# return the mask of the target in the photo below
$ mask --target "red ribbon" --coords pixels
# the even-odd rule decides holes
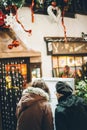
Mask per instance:
[[[29,33],[30,35],[32,32],[32,30],[26,30],[21,22],[19,21],[18,16],[18,12],[16,10],[16,21],[20,24],[24,31]]]
[[[64,41],[67,42],[66,29],[66,27],[64,23],[64,18],[65,10],[63,8],[62,15],[62,20],[61,20],[63,28],[64,28]]]
[[[34,10],[33,12],[34,4],[34,0],[32,0],[31,9],[31,11],[32,23],[34,23]]]

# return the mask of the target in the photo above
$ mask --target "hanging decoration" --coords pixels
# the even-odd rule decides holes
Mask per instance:
[[[64,28],[64,41],[67,42],[67,38],[66,31],[66,27],[64,23],[64,14],[62,14],[62,20],[61,20],[63,28]],[[63,12],[62,11],[62,13],[63,13]]]
[[[12,49],[13,47],[12,43],[11,45],[10,43],[8,46],[8,49]]]
[[[11,44],[8,45],[8,49],[12,49],[14,47],[18,47],[20,43],[21,42],[17,40],[13,40]]]
[[[87,41],[87,33],[82,32],[81,35],[84,40]]]
[[[34,20],[34,13],[39,11],[41,14],[41,11],[44,15],[44,11],[46,15],[48,13],[50,17],[51,17],[55,20],[54,21],[58,23],[59,20],[61,16],[62,18],[62,23],[64,30],[64,34],[65,40],[66,42],[66,28],[64,24],[64,17],[65,13],[68,9],[71,4],[72,0],[47,0],[46,1],[42,0],[32,0],[28,2],[30,3],[29,4],[31,9],[31,19],[33,24]],[[20,21],[18,18],[18,9],[23,6],[26,2],[26,0],[1,0],[0,5],[0,28],[4,28],[3,27],[7,28],[11,27],[8,25],[8,26],[6,25],[5,20],[6,17],[7,19],[7,15],[13,14],[11,15],[15,17],[18,24],[20,24],[24,31],[30,34],[30,35],[32,34],[32,30],[26,30],[24,26]],[[5,24],[6,26],[4,26]]]
[[[69,0],[63,0],[63,5],[62,3],[61,9],[62,13],[61,11],[62,20],[61,18],[62,25],[64,29],[64,38],[66,44],[67,42],[67,38],[66,31],[66,27],[64,23],[64,18],[65,12],[66,12],[68,8],[68,4]]]
[[[4,26],[5,23],[4,20],[6,17],[0,9],[0,27]]]
[[[54,21],[58,23],[59,20],[61,16],[61,11],[59,7],[58,7],[56,2],[52,2],[51,5],[48,6],[47,11],[50,17],[53,18]]]
[[[21,22],[19,21],[18,16],[18,12],[16,10],[16,19],[17,23],[19,23],[25,32],[29,32],[27,33],[32,34],[32,30],[30,29],[31,30],[26,30]]]
[[[13,46],[15,47],[19,46],[20,42],[18,40],[14,40],[12,43]]]
[[[34,0],[32,0],[31,9],[31,14],[32,24],[34,21],[34,10],[33,12],[34,4]]]
[[[10,7],[15,5],[18,9],[19,8],[23,6],[25,2],[25,0],[1,0],[0,3],[0,7],[4,12],[5,14],[9,13],[9,9]]]
[[[4,0],[0,2],[0,9],[1,7],[0,14],[0,29],[1,27],[5,28],[9,28],[11,26],[7,24],[9,24],[8,20],[8,16],[10,20],[10,15],[13,19],[13,17],[16,18],[17,24],[18,22],[26,33],[27,31],[30,35],[32,32],[32,30],[26,30],[23,25],[18,18],[18,8],[22,7],[25,2],[25,0],[10,0],[6,1],[8,0]],[[32,8],[34,6],[32,3]],[[34,2],[34,0],[33,0],[33,4]],[[32,21],[34,21],[33,19]],[[32,16],[33,18],[33,15]]]
[[[14,25],[15,17],[11,12],[8,16],[7,14],[5,20],[5,25],[9,27],[7,28],[10,28]]]
[[[64,20],[65,12],[67,12],[70,5],[71,5],[71,1],[73,0],[57,0],[59,1],[55,0],[50,3],[52,4],[49,4],[48,8],[47,6],[47,13],[48,13],[50,17],[54,19],[54,21],[58,23],[58,22],[61,16],[61,21],[64,31],[64,38],[65,42],[67,42],[66,29],[66,25],[65,27]]]
[[[7,27],[5,24],[6,15],[1,11],[3,10],[0,10],[0,29],[5,28],[9,28],[11,26],[8,25]]]

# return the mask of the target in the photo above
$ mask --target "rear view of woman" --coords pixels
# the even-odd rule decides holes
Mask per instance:
[[[49,97],[50,99],[49,90],[47,86],[43,80],[35,80],[30,87],[26,88],[23,92],[22,96],[17,106],[17,112],[16,110],[17,120],[18,118],[17,123],[17,129],[15,130],[53,130],[53,119],[52,114],[51,107],[49,103]]]

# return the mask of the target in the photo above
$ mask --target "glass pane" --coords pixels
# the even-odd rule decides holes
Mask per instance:
[[[82,57],[75,57],[75,65],[78,66],[82,66]]]
[[[64,67],[66,64],[66,56],[60,56],[59,59],[59,67]]]
[[[83,59],[83,63],[86,63],[87,61],[87,56],[84,56]]]
[[[54,57],[53,58],[53,68],[59,67],[58,66],[57,56],[56,56]]]
[[[70,67],[70,73],[73,75],[75,72],[75,67]]]
[[[40,68],[33,68],[32,71],[32,79],[36,78],[40,78]]]
[[[67,65],[70,66],[75,66],[75,64],[74,57],[68,56],[67,59]]]

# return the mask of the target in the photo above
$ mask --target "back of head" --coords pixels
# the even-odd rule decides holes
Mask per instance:
[[[66,72],[69,72],[70,70],[70,68],[67,64],[64,68],[65,73]]]
[[[69,84],[65,82],[61,81],[59,81],[57,82],[55,88],[56,86],[56,92],[64,95],[64,96],[68,96],[72,94],[73,90]]]
[[[32,86],[32,87],[36,88],[40,88],[49,94],[50,94],[50,92],[48,87],[44,80],[40,79],[37,79],[33,81]]]

